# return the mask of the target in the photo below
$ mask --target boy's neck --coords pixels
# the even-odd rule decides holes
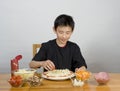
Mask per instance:
[[[65,47],[67,45],[60,42],[56,39],[56,42],[59,47]]]

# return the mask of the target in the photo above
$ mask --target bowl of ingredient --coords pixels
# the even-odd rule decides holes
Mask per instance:
[[[110,79],[109,74],[106,72],[98,72],[100,73],[96,73],[94,76],[95,80],[99,83],[97,84],[107,84]]]
[[[20,76],[24,79],[22,80],[27,80],[28,78],[33,77],[36,71],[36,69],[31,69],[27,68],[29,69],[26,68],[24,69],[19,69],[16,71],[14,73],[15,76]]]
[[[76,77],[72,78],[71,79],[73,86],[83,86],[86,81],[90,79],[91,75],[91,72],[90,72],[86,70],[79,70],[75,72],[75,76]]]
[[[24,83],[24,81],[21,76],[11,76],[9,80],[8,79],[9,84],[13,87],[22,87],[22,86]]]
[[[32,76],[34,77],[29,77],[29,79],[27,79],[28,84],[31,86],[40,86],[42,83],[43,78],[41,78],[36,75]]]
[[[71,79],[73,86],[80,86],[80,87],[84,85],[84,81],[79,80],[75,78],[71,78]]]
[[[90,72],[86,70],[80,70],[75,72],[76,78],[77,80],[86,81],[89,79],[90,79],[91,76],[91,72]]]

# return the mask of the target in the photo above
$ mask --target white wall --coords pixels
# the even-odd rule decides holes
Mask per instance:
[[[28,63],[31,61],[32,57],[32,44],[35,43],[41,43],[50,39],[56,38],[52,30],[54,20],[58,15],[63,13],[67,14],[72,15],[76,23],[75,30],[71,38],[71,40],[76,42],[77,43],[78,43],[81,48],[82,53],[88,65],[88,70],[92,71],[93,72],[103,71],[112,72],[120,72],[120,18],[120,0],[0,0],[0,54],[0,73],[6,73],[10,72],[10,60],[14,58],[16,55],[20,54],[24,57],[20,60],[19,65],[20,63],[20,68],[24,68],[28,67]]]

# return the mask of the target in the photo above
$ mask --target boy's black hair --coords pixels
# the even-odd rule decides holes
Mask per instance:
[[[61,15],[60,15],[56,18],[54,22],[54,25],[55,31],[57,27],[60,26],[70,26],[72,29],[73,32],[75,24],[73,19],[72,16],[66,15],[67,14],[63,14]]]

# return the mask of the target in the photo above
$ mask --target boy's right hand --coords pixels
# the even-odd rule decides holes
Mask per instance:
[[[50,70],[54,70],[55,68],[55,67],[54,63],[50,60],[45,60],[47,61],[44,61],[42,65],[43,67],[44,68],[49,71]]]

